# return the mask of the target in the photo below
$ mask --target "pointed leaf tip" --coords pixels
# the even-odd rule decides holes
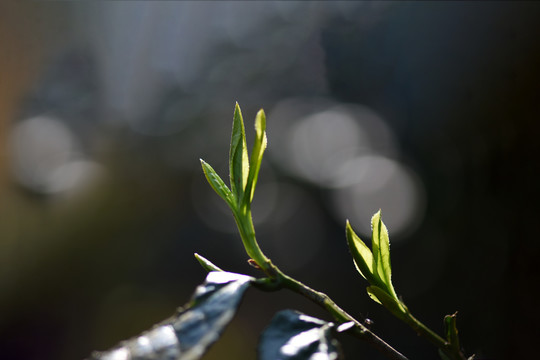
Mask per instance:
[[[266,117],[265,113],[263,109],[260,109],[257,113],[256,115],[255,126],[256,129],[259,128],[264,131],[266,127]]]
[[[224,271],[204,257],[196,253],[194,253],[194,256],[196,259],[205,270],[209,272],[214,271]]]
[[[235,205],[234,199],[234,195],[221,178],[210,165],[201,159],[201,165],[206,178],[208,182],[215,192],[233,209]]]

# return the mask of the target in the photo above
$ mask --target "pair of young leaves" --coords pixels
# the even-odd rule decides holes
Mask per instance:
[[[266,126],[266,119],[264,111],[262,109],[257,113],[255,121],[255,130],[256,134],[251,157],[249,161],[243,119],[239,105],[236,103],[233,121],[233,125],[229,157],[230,189],[229,188],[210,165],[201,159],[202,168],[209,183],[214,190],[229,206],[235,215],[240,211],[244,210],[248,210],[252,200],[257,180],[264,151],[267,145]]]
[[[366,245],[354,232],[348,220],[346,226],[346,238],[358,272],[371,284],[367,288],[368,295],[375,301],[381,304],[395,316],[409,324],[418,332],[420,327],[425,327],[415,319],[404,304],[397,296],[391,281],[391,268],[388,231],[381,218],[380,209],[372,218],[371,222],[372,230],[372,249],[370,250]],[[428,329],[422,331],[429,333],[431,340],[439,346],[439,354],[443,360],[460,359],[464,358],[460,348],[456,323],[457,313],[444,317],[446,339],[442,339]]]
[[[397,317],[403,320],[408,311],[406,307],[397,296],[391,281],[391,269],[388,231],[382,220],[380,209],[371,219],[372,233],[372,250],[367,246],[353,230],[349,222],[346,223],[346,235],[348,244],[356,267],[359,272],[370,284],[367,288],[368,295],[375,301],[383,305]]]

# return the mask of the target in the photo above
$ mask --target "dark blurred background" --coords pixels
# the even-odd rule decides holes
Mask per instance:
[[[534,358],[538,333],[537,260],[540,254],[536,226],[539,217],[540,51],[540,4],[531,2],[19,2],[9,0],[0,5],[0,359],[83,359],[93,350],[107,348],[152,326],[186,302],[206,275],[192,256],[196,251],[229,271],[258,274],[248,265],[231,215],[206,183],[198,161],[203,158],[226,177],[229,137],[235,100],[241,104],[250,140],[255,112],[262,107],[267,112],[269,145],[255,196],[255,221],[261,247],[285,272],[326,293],[351,314],[372,319],[374,331],[411,359],[433,359],[438,356],[432,346],[367,298],[365,281],[356,273],[346,247],[344,229],[345,218],[368,240],[370,216],[380,207],[391,234],[394,286],[413,312],[429,326],[441,332],[443,316],[459,310],[458,326],[465,351],[482,359]],[[258,335],[277,310],[291,307],[329,320],[328,315],[297,295],[284,291],[268,294],[251,290],[222,340],[207,354],[206,359],[255,359]],[[383,358],[364,343],[341,336],[346,358]]]

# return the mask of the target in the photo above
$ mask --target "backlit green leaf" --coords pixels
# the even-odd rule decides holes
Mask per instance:
[[[376,286],[368,286],[367,289],[368,295],[375,301],[382,305],[393,314],[397,317],[403,320],[406,313],[406,309],[397,298],[393,297],[384,290]]]
[[[333,336],[332,331],[333,324],[327,322],[319,319],[308,316],[292,310],[284,310],[276,314],[268,327],[261,336],[261,340],[258,348],[260,360],[333,360],[340,359],[341,355],[339,349],[339,345]]]
[[[247,182],[249,170],[249,163],[243,118],[238,103],[236,103],[233,121],[233,125],[229,158],[230,179],[231,191],[235,196],[238,203],[242,201]]]
[[[197,260],[204,269],[209,272],[214,271],[223,271],[222,269],[217,266],[207,259],[200,255],[196,253],[194,255]]]
[[[234,210],[236,206],[233,193],[231,191],[211,166],[203,160],[201,158],[201,165],[206,178],[209,183],[214,190],[222,199],[226,201],[229,206]]]
[[[391,274],[390,251],[388,231],[384,223],[382,222],[381,211],[379,210],[372,218],[372,250],[374,261],[373,267],[378,276],[385,285],[386,288],[391,295],[397,298],[391,280]]]
[[[370,282],[370,284],[376,283],[376,279],[373,273],[373,258],[371,250],[367,247],[365,243],[359,238],[353,230],[348,220],[347,219],[346,226],[346,236],[349,248],[354,261],[354,263],[357,269],[364,278]]]
[[[255,121],[255,128],[256,136],[251,155],[249,173],[243,202],[247,204],[251,203],[256,185],[264,151],[267,145],[266,126],[266,119],[264,111],[261,109],[257,114]]]

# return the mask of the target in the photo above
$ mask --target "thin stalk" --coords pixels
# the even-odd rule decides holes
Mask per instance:
[[[261,286],[262,289],[275,290],[282,288],[286,288],[295,292],[309,299],[327,310],[335,320],[341,323],[353,321],[356,325],[350,330],[353,335],[369,343],[390,359],[395,360],[408,360],[405,356],[400,353],[373,333],[357,320],[347,313],[325,294],[317,291],[290,277],[279,270],[264,254],[260,248],[256,239],[250,208],[249,206],[233,211],[234,217],[242,239],[246,252],[269,278],[272,283],[269,287]]]
[[[355,325],[351,330],[353,335],[369,343],[376,348],[389,359],[400,360],[408,360],[406,357],[372,332],[361,323],[341,308],[326,294],[315,290],[295,279],[288,276],[275,267],[276,272],[283,287],[295,292],[307,298],[327,310],[337,322],[342,323],[353,321]]]
[[[229,205],[233,213],[245,249],[248,255],[252,260],[268,277],[255,283],[261,288],[268,291],[286,288],[302,295],[324,308],[340,323],[351,322],[355,324],[350,331],[356,336],[367,341],[377,348],[390,359],[405,360],[408,359],[390,346],[342,309],[324,293],[317,291],[290,277],[282,272],[264,255],[257,242],[251,214],[251,203],[252,193],[257,180],[259,167],[266,142],[264,113],[256,119],[257,140],[252,152],[251,169],[246,179],[238,181],[244,188],[238,190],[235,186],[235,180],[242,179],[246,172],[247,157],[246,144],[243,121],[238,104],[236,104],[233,126],[233,133],[231,143],[231,151],[229,157],[231,185],[231,191],[208,164],[202,162],[203,169],[211,186]],[[465,359],[459,350],[457,343],[451,344],[428,328],[406,311],[405,316],[400,318],[410,325],[418,334],[424,336],[452,359],[457,360]],[[212,269],[220,269],[198,257],[198,259],[205,268]],[[391,285],[391,296],[397,299],[394,289]],[[248,181],[244,186],[243,181]],[[241,169],[237,167],[241,164]]]
[[[233,212],[246,252],[269,278],[272,284],[267,290],[276,290],[280,288],[286,288],[299,294],[307,298],[325,309],[337,322],[341,323],[353,321],[355,325],[350,331],[355,336],[366,341],[376,348],[390,359],[399,360],[407,360],[407,358],[384,341],[337,305],[334,301],[325,294],[309,287],[297,280],[285,274],[272,263],[270,259],[266,257],[259,246],[255,235],[255,231],[249,206],[233,211]],[[457,360],[461,360],[465,357],[459,352],[453,351],[445,340],[422,323],[411,314],[407,312],[403,320],[410,326],[420,335],[424,337],[440,349],[452,359]]]
[[[429,341],[439,348],[443,350],[446,346],[446,341],[440,336],[430,329],[417,319],[408,311],[405,316],[404,320],[413,330],[417,332],[417,334],[424,337]]]
[[[255,261],[262,271],[272,278],[276,275],[272,273],[273,266],[271,262],[264,254],[260,248],[256,239],[255,232],[250,209],[246,208],[238,211],[232,211],[245,249],[249,257]]]

